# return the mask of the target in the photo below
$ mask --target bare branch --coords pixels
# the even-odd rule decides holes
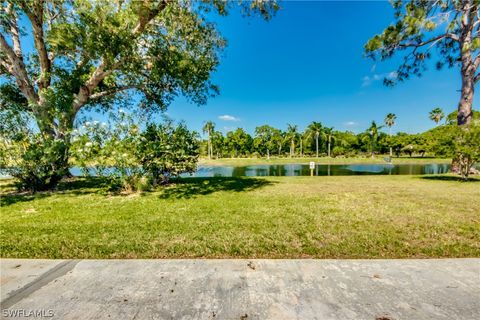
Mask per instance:
[[[37,0],[34,4],[32,10],[25,2],[20,2],[22,8],[26,14],[30,21],[32,25],[34,38],[35,47],[38,53],[41,71],[40,76],[38,80],[39,89],[41,90],[48,87],[50,84],[51,78],[50,74],[51,70],[51,61],[49,57],[44,38],[43,24],[44,6],[44,0]]]
[[[432,43],[437,42],[445,38],[449,38],[455,40],[455,41],[459,41],[459,37],[457,35],[450,33],[446,33],[422,42],[418,43],[400,43],[397,47],[403,48],[407,48],[411,47],[418,48],[426,45]]]
[[[0,32],[0,48],[2,52],[4,52],[9,60],[10,65],[7,65],[7,71],[11,73],[11,75],[15,77],[17,84],[19,88],[28,100],[33,103],[38,103],[38,96],[34,88],[31,83],[23,60],[18,57],[10,46],[7,42],[4,36]]]
[[[138,89],[142,87],[141,85],[127,85],[125,86],[114,88],[100,92],[93,94],[90,96],[89,100],[95,100],[104,97],[110,96],[116,94],[116,93],[132,89]]]
[[[16,55],[21,59],[23,59],[23,56],[21,48],[19,32],[17,21],[17,18],[13,10],[13,3],[9,3],[8,8],[7,6],[6,12],[11,16],[10,25],[11,23],[10,29],[13,45],[13,49]]]

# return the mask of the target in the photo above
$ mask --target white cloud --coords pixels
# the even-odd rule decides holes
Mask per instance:
[[[362,87],[366,87],[377,81],[382,80],[385,78],[393,80],[397,78],[398,75],[396,71],[392,71],[392,72],[380,74],[374,74],[370,76],[364,76],[362,79]]]
[[[224,121],[240,121],[240,119],[231,115],[222,115],[217,118]]]
[[[354,121],[348,121],[343,123],[345,127],[346,126],[350,127],[358,125],[358,123]]]

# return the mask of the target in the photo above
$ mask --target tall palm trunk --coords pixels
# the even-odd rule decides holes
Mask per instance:
[[[303,157],[303,141],[302,140],[304,139],[300,139],[300,156]]]
[[[290,157],[293,157],[294,153],[295,145],[295,143],[293,139],[291,140],[290,153]]]
[[[318,159],[319,155],[319,133],[317,132],[315,136],[316,140],[316,156]]]
[[[389,126],[389,130],[390,146],[390,157],[394,156],[393,155],[393,150],[391,144],[392,144],[391,137],[391,126]]]
[[[328,157],[331,157],[331,137],[329,134],[328,139]]]

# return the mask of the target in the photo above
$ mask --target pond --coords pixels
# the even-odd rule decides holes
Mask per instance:
[[[361,164],[339,165],[316,165],[312,175],[319,176],[334,176],[357,175],[411,175],[434,174],[440,174],[449,172],[450,168],[450,164],[430,164]],[[309,165],[299,164],[289,164],[285,165],[257,165],[233,167],[229,166],[200,166],[193,175],[182,175],[185,177],[191,176],[196,177],[230,177],[253,176],[307,176],[311,175]]]
[[[316,165],[312,175],[319,176],[334,176],[357,175],[411,175],[434,174],[440,174],[449,172],[450,168],[450,164],[438,164],[433,163],[429,164],[369,164],[331,165]],[[199,166],[197,170],[193,175],[183,173],[182,177],[216,177],[269,176],[309,176],[311,172],[308,164],[286,164],[284,165],[262,165],[240,166],[235,167],[229,166]],[[70,170],[73,175],[78,176],[83,175],[79,167],[73,167]],[[9,177],[0,171],[0,178],[4,178]],[[95,171],[91,169],[90,174],[95,176]],[[477,164],[475,168],[480,169],[480,164]]]

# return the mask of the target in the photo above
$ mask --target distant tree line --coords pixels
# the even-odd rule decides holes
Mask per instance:
[[[311,122],[303,131],[296,125],[288,124],[286,130],[279,129],[266,124],[256,127],[253,136],[240,127],[224,134],[216,129],[215,123],[209,121],[204,124],[203,131],[205,138],[201,142],[201,155],[211,158],[260,157],[270,158],[271,156],[282,157],[349,157],[362,155],[375,156],[375,154],[383,154],[393,156],[427,156],[448,157],[452,156],[452,138],[450,134],[457,120],[457,111],[451,113],[446,117],[441,108],[435,108],[429,114],[429,118],[438,125],[434,128],[422,133],[413,134],[397,132],[394,136],[391,132],[396,123],[397,116],[392,113],[387,114],[381,125],[373,121],[367,129],[359,133],[337,130],[332,127],[326,126],[319,122]],[[478,111],[474,111],[477,118],[480,116]],[[387,132],[382,131],[387,128]]]

